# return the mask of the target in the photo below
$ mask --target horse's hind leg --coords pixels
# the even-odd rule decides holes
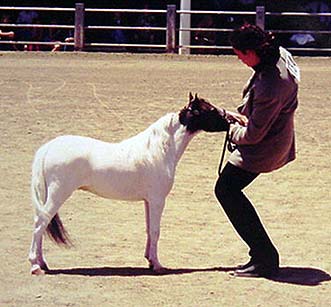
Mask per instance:
[[[50,221],[50,216],[46,213],[40,211],[36,213],[34,223],[34,227],[31,245],[29,255],[29,260],[31,263],[31,274],[39,275],[44,273],[44,271],[48,269],[47,263],[42,254],[42,245],[43,235]]]
[[[31,274],[39,275],[45,273],[48,269],[47,263],[43,255],[42,247],[43,235],[48,226],[50,222],[66,199],[72,194],[67,191],[63,190],[58,187],[56,190],[49,186],[47,200],[44,207],[41,209],[36,209],[36,213],[35,217],[33,234],[32,239],[29,255],[29,260],[31,263]]]

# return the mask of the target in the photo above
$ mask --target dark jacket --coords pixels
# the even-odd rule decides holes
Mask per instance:
[[[275,65],[263,65],[263,67],[258,67],[249,81],[244,93],[243,103],[238,107],[238,111],[248,117],[249,120],[246,128],[237,124],[231,125],[230,132],[231,141],[237,145],[237,149],[232,153],[229,159],[230,163],[241,168],[254,173],[270,172],[283,166],[289,162],[295,159],[294,113],[297,107],[298,103],[297,97],[298,89],[297,81],[291,74],[288,69],[288,64],[285,58],[281,56]]]

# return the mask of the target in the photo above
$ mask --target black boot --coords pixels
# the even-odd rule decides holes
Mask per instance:
[[[257,256],[251,258],[249,262],[243,265],[239,265],[234,272],[234,276],[245,277],[269,277],[276,276],[279,271],[279,256],[276,250],[272,253],[266,254],[262,257],[262,256],[257,257]]]
[[[267,277],[265,278],[273,277],[277,276],[279,271],[279,266],[275,265],[268,265],[261,263],[252,263],[252,264],[243,268],[239,268],[234,271],[234,276],[243,277]]]

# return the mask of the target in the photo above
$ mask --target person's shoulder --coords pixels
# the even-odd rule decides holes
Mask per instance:
[[[266,96],[269,92],[269,95],[273,96],[277,94],[278,96],[282,92],[286,92],[287,89],[291,89],[295,84],[294,80],[289,73],[286,67],[284,60],[281,57],[275,66],[270,66],[260,72],[256,85],[257,89],[263,92]]]
[[[274,96],[276,92],[278,92],[282,87],[282,80],[280,70],[276,67],[278,66],[269,66],[262,70],[264,71],[259,72],[255,83],[255,93],[258,94],[265,96]]]
[[[278,66],[276,65],[272,65],[274,66],[267,66],[259,73],[259,77],[258,80],[264,83],[267,82],[273,82],[278,80],[280,76],[280,71]]]

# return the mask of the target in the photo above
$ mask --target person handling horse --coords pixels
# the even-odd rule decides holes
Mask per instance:
[[[282,167],[295,159],[294,114],[298,104],[298,84],[300,77],[299,69],[289,52],[277,44],[274,36],[270,32],[266,32],[254,25],[246,24],[232,32],[230,40],[234,52],[242,62],[254,70],[252,75],[243,91],[243,102],[238,108],[238,113],[226,111],[227,117],[232,123],[229,130],[229,141],[234,149],[220,174],[215,187],[216,196],[233,226],[242,239],[249,247],[250,260],[247,264],[238,266],[234,272],[235,276],[254,277],[270,277],[276,275],[279,271],[279,253],[269,237],[259,217],[252,204],[242,191],[260,174],[273,171]]]

